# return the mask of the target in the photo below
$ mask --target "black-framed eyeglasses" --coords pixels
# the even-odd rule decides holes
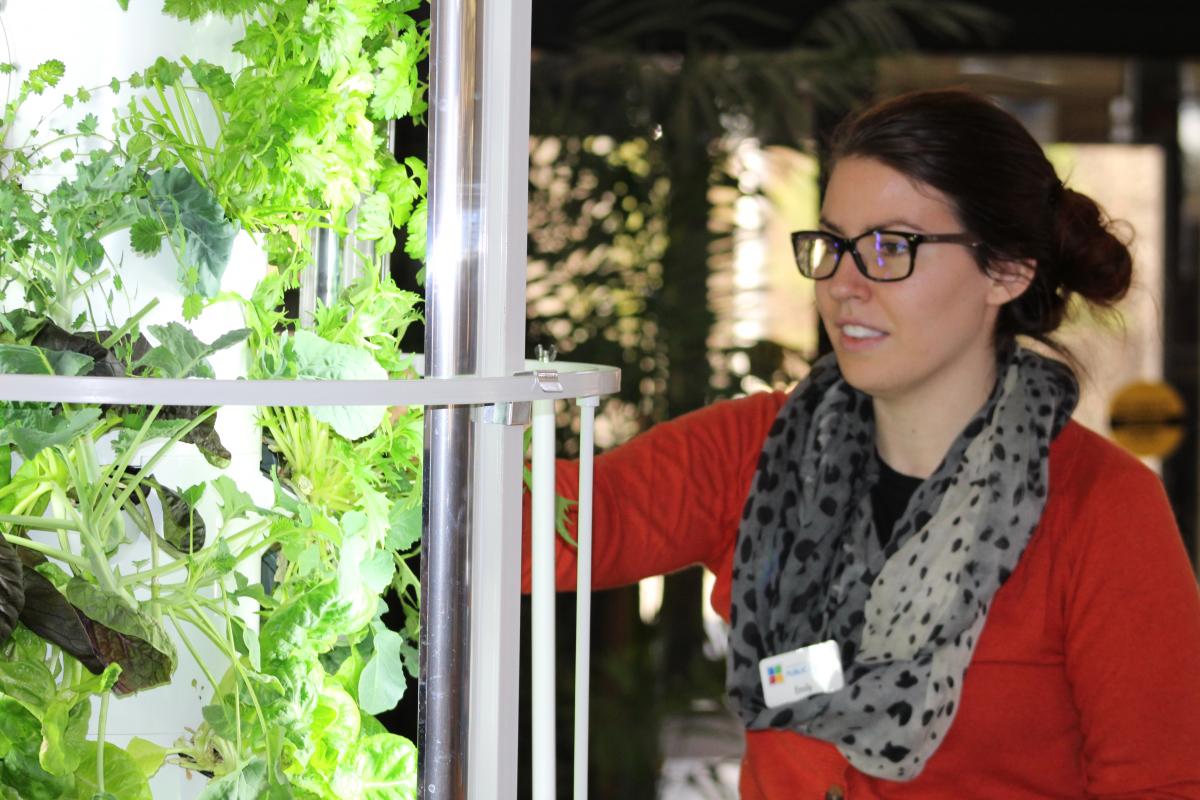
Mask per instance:
[[[926,243],[945,243],[976,247],[982,243],[970,233],[926,234],[888,230],[871,230],[853,238],[842,237],[826,231],[798,231],[791,234],[794,253],[799,271],[803,276],[816,280],[828,279],[834,275],[844,254],[850,252],[859,272],[868,279],[881,282],[891,282],[905,279],[912,273],[919,245]]]

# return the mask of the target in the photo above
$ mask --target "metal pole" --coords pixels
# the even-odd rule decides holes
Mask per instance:
[[[478,566],[472,574],[472,660],[470,698],[469,800],[517,800],[519,690],[521,623],[522,506],[523,420],[506,424],[475,424],[474,540],[470,559]],[[484,68],[480,86],[483,102],[482,175],[485,245],[479,288],[480,376],[510,376],[525,369],[525,337],[531,0],[490,0],[481,4],[480,24]]]
[[[592,568],[592,524],[595,411],[599,403],[599,397],[584,397],[577,401],[581,409],[579,480],[577,531],[577,589],[574,761],[574,800],[587,800],[588,794],[589,712],[590,706],[590,635]]]
[[[442,377],[473,374],[478,366],[478,279],[482,230],[480,200],[480,67],[476,0],[440,0],[432,4],[431,27],[429,142],[429,208],[426,298],[426,377]],[[427,407],[425,419],[424,527],[422,548],[421,671],[418,689],[420,793],[423,800],[467,799],[467,756],[469,743],[470,627],[470,532],[472,524],[473,430],[469,406]]]
[[[556,793],[555,649],[556,645],[555,600],[555,416],[553,399],[533,402],[531,573],[531,664],[532,800],[554,800]]]

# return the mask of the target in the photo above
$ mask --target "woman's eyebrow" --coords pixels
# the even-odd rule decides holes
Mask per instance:
[[[923,226],[918,225],[904,218],[893,218],[872,225],[864,229],[864,232],[876,230],[899,228],[902,229],[910,229],[914,231],[920,232],[924,230]],[[823,217],[818,220],[820,226],[840,235],[846,235],[844,231],[837,225]]]

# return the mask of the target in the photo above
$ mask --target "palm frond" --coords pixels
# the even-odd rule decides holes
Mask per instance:
[[[869,53],[897,52],[911,49],[915,43],[915,31],[924,30],[950,41],[965,43],[975,39],[985,42],[1003,28],[1004,18],[989,10],[967,2],[942,2],[938,0],[843,0],[815,16],[802,37],[807,46],[836,49],[860,48]]]
[[[729,0],[644,0],[638,3],[629,3],[622,0],[592,0],[579,6],[575,18],[580,40],[605,49],[635,50],[644,37],[668,38],[682,43],[682,49],[693,52],[716,49],[738,49],[747,43],[730,36],[730,30],[771,30],[786,26],[788,21],[784,16],[752,3],[740,3]]]

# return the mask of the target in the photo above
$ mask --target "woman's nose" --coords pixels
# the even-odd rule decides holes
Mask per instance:
[[[851,299],[865,299],[869,294],[871,289],[869,280],[860,272],[852,254],[847,252],[842,257],[833,275],[827,279],[827,289],[832,298],[839,301]]]

